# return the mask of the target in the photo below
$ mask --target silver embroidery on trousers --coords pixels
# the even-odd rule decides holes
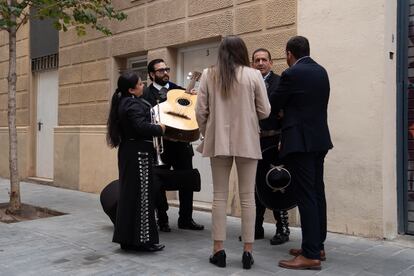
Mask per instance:
[[[149,183],[149,156],[147,152],[138,152],[138,161],[139,175],[141,196],[140,199],[140,238],[140,242],[143,243],[150,241],[149,230],[149,187],[148,189]]]

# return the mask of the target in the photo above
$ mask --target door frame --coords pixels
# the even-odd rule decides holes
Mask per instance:
[[[202,181],[207,180],[211,182],[211,186],[207,187],[197,195],[194,195],[194,202],[200,206],[206,207],[210,210],[213,199],[212,196],[212,190],[213,188],[211,171],[209,163],[211,161],[207,158],[203,158],[196,150],[196,149],[200,142],[199,140],[192,142],[194,152],[193,161],[193,166],[197,165],[197,162],[200,162],[197,168],[200,172]],[[211,42],[212,41],[195,45],[179,48],[177,51],[177,70],[176,79],[178,84],[184,87],[184,83],[181,83],[184,78],[187,72],[184,72],[184,54],[189,52],[207,49],[215,47],[219,47],[220,41],[219,40]],[[211,193],[208,193],[209,189],[211,189]]]
[[[218,47],[220,43],[220,39],[219,41],[204,43],[196,45],[179,48],[177,52],[176,80],[179,85],[184,85],[177,80],[180,80],[184,78],[185,72],[183,72],[183,65],[184,67],[183,60],[183,53],[196,50],[200,50],[211,47],[216,46]]]
[[[38,105],[39,93],[38,89],[39,81],[39,75],[47,71],[56,71],[58,80],[57,78],[58,87],[57,94],[58,92],[56,105],[57,109],[57,123],[55,127],[57,127],[59,123],[58,121],[59,111],[59,72],[58,68],[51,68],[42,70],[32,71],[31,77],[32,81],[31,82],[33,94],[32,92],[30,97],[32,112],[30,112],[31,119],[30,120],[30,125],[32,129],[31,134],[31,150],[32,154],[31,163],[32,165],[30,169],[30,174],[32,177],[39,178],[37,177],[44,178],[41,176],[37,175],[38,169],[38,163],[37,165],[38,157],[38,126],[37,122],[38,118]],[[52,160],[53,167],[52,170],[52,175],[54,174],[54,160]],[[52,151],[54,155],[54,147]],[[52,181],[54,179],[53,176],[52,177]]]

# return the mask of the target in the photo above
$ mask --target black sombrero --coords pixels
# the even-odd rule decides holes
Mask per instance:
[[[277,156],[277,150],[276,145],[263,150],[263,158],[262,162],[264,166],[263,170],[257,172],[256,183],[256,193],[258,198],[265,207],[270,209],[279,211],[288,210],[297,206],[297,201],[295,193],[295,189],[291,180],[291,175],[287,168],[282,165],[275,165],[276,161],[274,157]]]

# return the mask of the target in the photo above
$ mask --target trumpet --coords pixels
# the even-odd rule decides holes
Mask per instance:
[[[166,165],[162,162],[161,155],[164,151],[163,137],[162,136],[158,137],[153,136],[153,145],[156,152],[156,159],[155,166],[164,166]],[[155,112],[154,107],[151,110],[151,123],[156,124],[161,122],[160,113],[159,101],[157,101],[157,112]]]

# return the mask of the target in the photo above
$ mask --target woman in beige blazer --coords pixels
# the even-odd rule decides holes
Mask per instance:
[[[221,267],[226,267],[226,257],[223,243],[226,238],[226,209],[228,196],[230,171],[234,160],[236,164],[238,175],[239,194],[241,203],[241,218],[242,238],[244,242],[244,250],[242,258],[243,268],[249,269],[253,263],[252,250],[254,238],[255,208],[254,188],[257,162],[261,157],[259,137],[259,125],[258,121],[268,117],[270,113],[270,107],[264,82],[260,72],[250,67],[247,49],[242,39],[236,36],[229,36],[224,38],[219,47],[218,60],[216,65],[204,70],[201,78],[196,107],[196,116],[202,136],[204,139],[197,150],[205,157],[210,157],[213,180],[213,191],[212,222],[213,254],[210,258],[210,262]]]

